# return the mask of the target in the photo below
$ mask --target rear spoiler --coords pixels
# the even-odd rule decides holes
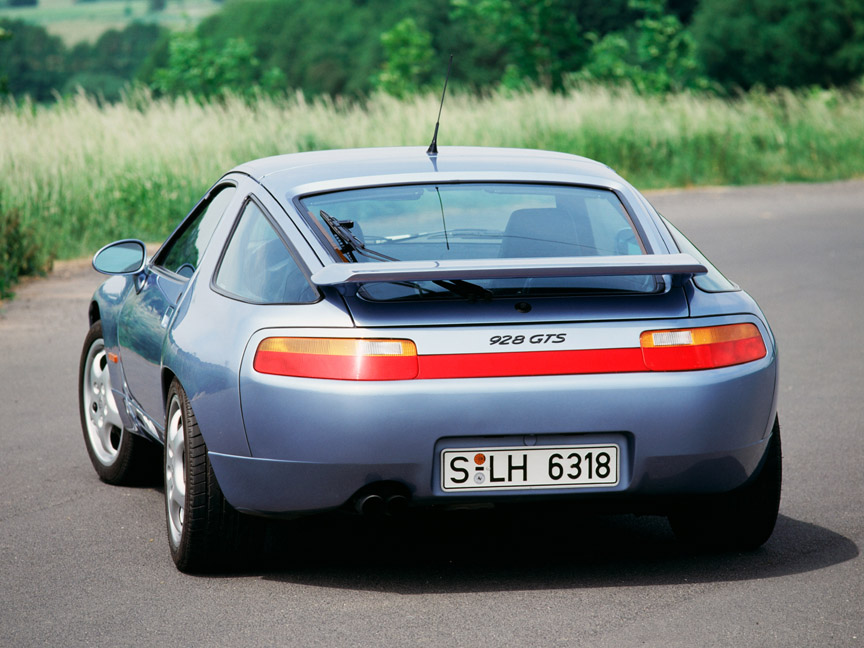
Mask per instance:
[[[374,282],[462,280],[525,278],[614,276],[643,275],[671,275],[684,278],[707,273],[707,268],[688,254],[680,254],[577,257],[484,259],[461,260],[336,263],[328,265],[312,274],[311,281],[318,286],[332,286],[344,284]]]

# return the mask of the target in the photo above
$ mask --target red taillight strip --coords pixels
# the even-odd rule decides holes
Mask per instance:
[[[342,380],[397,380],[592,374],[700,370],[731,366],[761,359],[768,354],[758,327],[750,323],[697,328],[647,331],[640,334],[640,347],[622,348],[453,354],[417,355],[414,343],[409,340],[349,339],[335,338],[267,338],[259,344],[253,363],[254,370],[264,374]]]
[[[556,375],[638,372],[646,370],[640,348],[616,348],[608,349],[463,354],[418,356],[419,370],[417,378],[423,379]]]
[[[343,380],[403,380],[412,379],[417,376],[417,356],[401,357],[363,356],[333,356],[310,354],[259,352],[254,361],[254,369],[260,373],[278,375]]]

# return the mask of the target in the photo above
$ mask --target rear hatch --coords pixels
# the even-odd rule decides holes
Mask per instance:
[[[305,196],[298,201],[322,244],[334,251],[333,259],[310,276],[319,288],[341,294],[358,329],[419,329],[415,335],[437,349],[433,337],[456,344],[467,335],[475,341],[467,346],[473,349],[511,351],[516,347],[545,349],[570,347],[573,335],[566,330],[576,325],[654,320],[675,320],[688,317],[688,304],[682,285],[688,278],[707,270],[690,255],[665,253],[649,219],[642,223],[625,197],[613,188],[536,183],[467,183],[372,187]],[[638,347],[638,336],[628,345]]]

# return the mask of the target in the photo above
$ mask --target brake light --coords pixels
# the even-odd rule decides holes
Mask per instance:
[[[740,364],[763,358],[767,353],[763,339],[758,329],[753,323],[739,324],[687,329],[648,331],[641,333],[640,344],[645,364],[648,369],[654,371],[675,371],[716,368]]]
[[[374,339],[312,338],[275,337],[263,340],[258,346],[253,364],[254,369],[260,373],[277,375],[344,380],[402,380],[416,378],[418,371],[416,345],[411,340]]]

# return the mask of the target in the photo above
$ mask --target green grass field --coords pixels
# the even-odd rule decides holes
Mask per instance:
[[[37,7],[0,7],[0,18],[20,19],[30,23],[43,26],[52,34],[60,36],[68,46],[84,41],[92,42],[109,29],[120,29],[133,20],[158,23],[170,28],[190,28],[218,9],[222,6],[212,0],[169,0],[163,12],[149,12],[149,0],[95,0],[88,2],[75,2],[71,0],[40,0]]]
[[[235,97],[204,105],[192,101],[154,100],[142,91],[121,104],[101,106],[81,95],[47,107],[26,103],[0,105],[0,238],[0,293],[16,274],[45,268],[52,258],[69,258],[89,254],[113,239],[133,237],[151,241],[161,240],[220,175],[238,163],[262,156],[314,149],[429,144],[440,97],[431,94],[402,101],[379,95],[362,104],[319,99],[311,102],[299,95],[280,99],[261,98],[251,104]],[[467,95],[448,95],[442,117],[439,144],[542,148],[585,155],[607,163],[640,189],[650,188],[827,180],[864,176],[864,93],[827,92],[752,94],[733,101],[705,96],[642,97],[621,89],[584,88],[562,96],[539,91],[479,98]]]

